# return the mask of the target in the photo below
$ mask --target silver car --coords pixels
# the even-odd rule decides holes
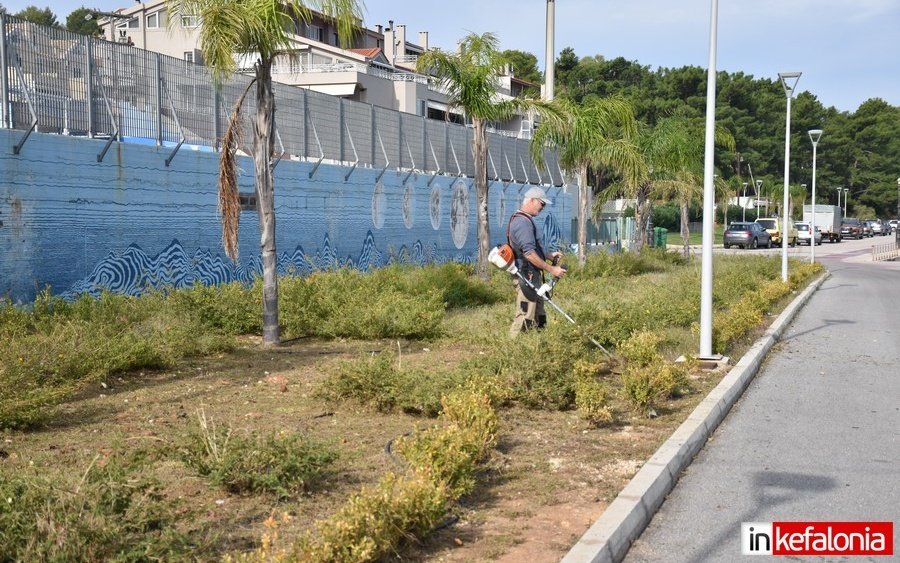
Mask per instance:
[[[772,244],[771,237],[767,231],[759,223],[753,222],[734,222],[725,230],[723,238],[724,247],[727,249],[733,246],[738,246],[742,248],[756,248],[760,247],[771,248]]]
[[[811,241],[810,233],[811,227],[810,223],[806,222],[797,222],[795,223],[798,233],[797,241],[799,245],[805,244],[810,245]],[[822,233],[817,225],[815,232],[815,245],[822,245]]]

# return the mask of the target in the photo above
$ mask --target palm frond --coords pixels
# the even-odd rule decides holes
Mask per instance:
[[[236,154],[237,148],[242,144],[243,126],[241,119],[241,111],[243,103],[252,86],[256,81],[255,77],[249,83],[246,89],[236,102],[229,119],[222,141],[222,150],[219,166],[218,199],[219,203],[218,207],[222,222],[222,240],[225,253],[232,261],[236,262],[238,258],[238,240],[240,209],[240,202],[237,178],[237,165]]]

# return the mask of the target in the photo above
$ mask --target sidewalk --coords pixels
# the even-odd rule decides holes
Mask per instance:
[[[749,387],[681,477],[650,523],[626,555],[626,562],[663,561],[733,561],[741,559],[740,522],[799,521],[896,520],[900,503],[900,489],[896,486],[900,456],[900,336],[899,263],[860,263],[853,255],[823,259],[831,273],[791,322]],[[587,537],[597,524],[567,556],[566,561],[609,561],[622,556]],[[647,500],[658,492],[649,487],[637,501],[652,514],[656,508]],[[623,522],[626,529],[641,518],[636,512]]]

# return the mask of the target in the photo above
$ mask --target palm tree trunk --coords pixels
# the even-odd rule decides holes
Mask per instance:
[[[275,230],[274,187],[271,160],[274,149],[274,94],[272,89],[271,68],[271,61],[260,61],[256,67],[256,91],[257,111],[254,126],[254,142],[253,153],[256,182],[257,206],[260,228],[260,240],[263,277],[263,346],[271,346],[279,344],[277,268],[277,260]]]
[[[690,236],[689,225],[689,203],[686,201],[681,201],[680,206],[680,213],[681,219],[680,230],[684,245],[683,248],[684,257],[689,257],[689,240]]]
[[[474,145],[473,150],[475,174],[475,185],[477,210],[478,271],[481,278],[486,281],[490,279],[488,256],[490,249],[490,226],[488,214],[488,189],[486,164],[487,160],[487,144],[485,122],[478,118],[473,118],[474,132]]]
[[[578,234],[578,259],[580,264],[584,265],[586,261],[587,235],[587,226],[590,215],[589,205],[588,180],[588,169],[586,164],[581,164],[579,172],[579,188],[578,192],[579,196],[579,211]]]
[[[643,246],[644,240],[647,234],[647,228],[649,224],[650,214],[649,198],[651,186],[648,182],[640,185],[637,191],[637,197],[635,213],[635,228],[637,232],[635,238],[635,243],[633,249],[634,252],[640,252]]]

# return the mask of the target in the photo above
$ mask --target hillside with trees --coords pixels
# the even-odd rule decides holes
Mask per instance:
[[[862,205],[872,209],[878,217],[897,216],[899,203],[897,179],[900,175],[900,109],[878,98],[869,99],[852,112],[826,107],[810,92],[800,92],[792,104],[791,183],[811,186],[812,146],[807,134],[808,129],[822,128],[824,132],[817,149],[817,201],[836,203],[836,187],[850,188],[850,209]],[[556,59],[557,95],[577,102],[614,95],[622,96],[632,102],[638,120],[650,126],[667,117],[701,118],[705,113],[706,69],[694,66],[653,69],[622,57],[607,59],[599,55],[578,57],[572,48],[564,48]],[[722,71],[717,76],[717,123],[733,135],[736,145],[735,152],[717,151],[717,174],[736,190],[752,175],[763,180],[763,191],[783,184],[785,111],[785,95],[776,78],[756,78],[750,75]]]

